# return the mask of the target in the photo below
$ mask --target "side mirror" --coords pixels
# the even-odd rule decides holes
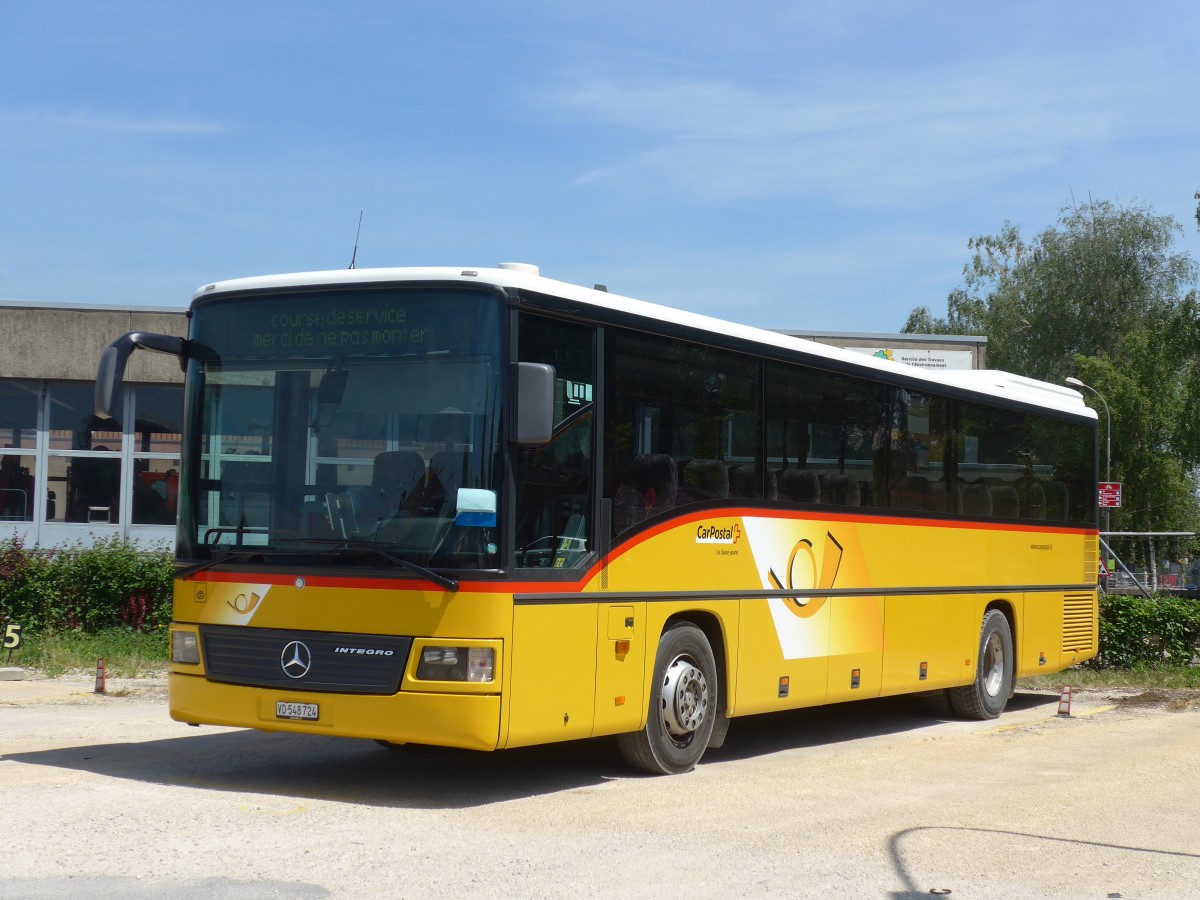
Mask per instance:
[[[140,347],[178,356],[182,368],[186,359],[186,342],[182,337],[152,333],[130,332],[112,342],[102,353],[98,369],[94,398],[94,410],[96,415],[102,418],[114,418],[113,413],[117,404],[117,395],[128,359],[134,350]]]
[[[552,365],[540,363],[520,362],[516,364],[517,375],[516,408],[514,442],[523,445],[543,445],[549,442],[553,434],[554,394],[556,373]]]
[[[318,387],[317,395],[318,403],[335,405],[341,403],[344,397],[349,371],[345,369],[329,370],[323,374]]]

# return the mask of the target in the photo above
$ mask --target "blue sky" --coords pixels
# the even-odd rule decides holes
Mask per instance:
[[[1148,203],[1184,226],[1177,247],[1200,259],[1193,193],[1200,188],[1200,3],[1182,2],[831,3],[527,2],[128,2],[0,1],[0,299],[183,306],[198,285],[221,278],[348,266],[359,212],[364,210],[357,264],[483,266],[505,261],[534,262],[549,276],[764,327],[850,331],[897,331],[917,304],[944,314],[946,294],[960,283],[969,238],[1016,222],[1028,238],[1050,225],[1072,197]]]

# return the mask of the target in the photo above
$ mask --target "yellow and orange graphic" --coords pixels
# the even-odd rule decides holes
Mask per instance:
[[[272,585],[266,584],[224,583],[211,583],[209,589],[209,601],[205,617],[207,621],[220,624],[239,625],[248,625],[261,607]]]
[[[833,526],[823,522],[745,517],[743,521],[747,536],[764,588],[792,592],[823,591],[838,587],[866,587],[870,585],[869,573],[859,540],[856,526],[849,523]],[[830,605],[828,596],[772,597],[767,601],[782,654],[785,659],[803,659],[829,655],[834,648],[853,648],[858,651],[880,647],[882,640],[882,621],[879,603],[843,602]]]

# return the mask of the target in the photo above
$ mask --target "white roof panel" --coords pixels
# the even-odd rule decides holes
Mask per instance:
[[[929,370],[877,358],[812,341],[542,277],[533,266],[514,264],[514,268],[451,268],[447,267],[342,269],[241,278],[207,284],[196,291],[192,301],[206,299],[222,293],[282,289],[300,287],[356,285],[410,281],[430,281],[493,285],[537,292],[654,321],[662,321],[770,347],[790,349],[815,357],[837,361],[844,367],[869,372],[897,374],[899,369],[907,379],[928,384],[933,391],[941,387],[955,387],[982,394],[1096,419],[1096,413],[1084,404],[1081,394],[1073,389],[996,370]]]

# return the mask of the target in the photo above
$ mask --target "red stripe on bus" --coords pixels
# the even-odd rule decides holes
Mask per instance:
[[[721,518],[764,518],[768,519],[918,527],[1081,535],[1087,537],[1098,536],[1098,530],[1065,526],[1034,527],[1032,523],[994,523],[975,521],[941,520],[832,512],[792,511],[770,511],[754,508],[725,508],[718,510],[697,511],[665,521],[649,528],[612,550],[609,557],[610,562],[663,533],[708,519]],[[432,592],[439,591],[424,579],[361,577],[223,572],[207,571],[192,579],[223,583],[242,583],[255,582],[274,585],[293,584],[298,576],[304,578],[306,586],[328,588],[399,589]],[[580,592],[599,575],[603,562],[598,561],[576,581],[459,581],[459,593],[468,594],[494,593],[511,594],[544,592],[551,588],[556,593]]]

